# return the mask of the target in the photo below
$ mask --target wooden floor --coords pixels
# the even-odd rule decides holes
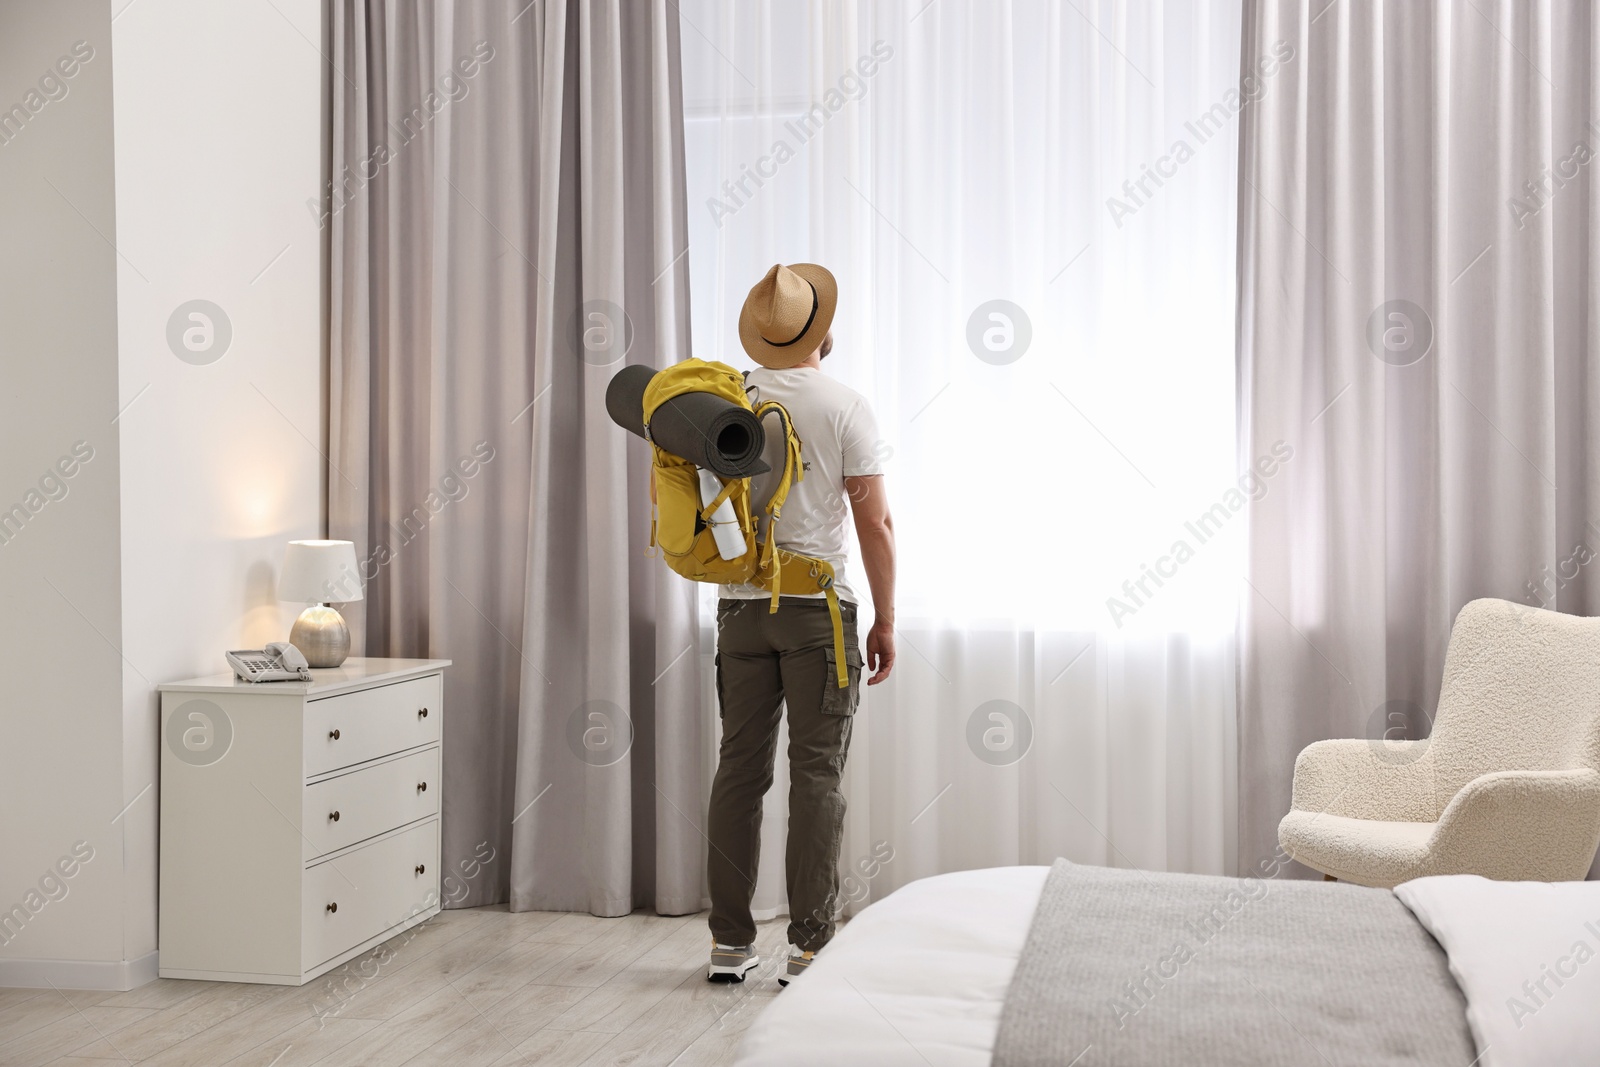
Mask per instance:
[[[458,1067],[528,1065],[702,1065],[730,1063],[743,1031],[778,992],[774,970],[784,950],[784,922],[761,924],[762,968],[743,985],[708,984],[704,972],[711,942],[704,917],[666,918],[641,913],[613,920],[575,914],[510,913],[502,907],[447,912],[301,988],[163,979],[126,993],[0,989],[0,1066],[104,1067],[116,1063],[203,1067],[306,1067],[386,1067],[404,1064]]]

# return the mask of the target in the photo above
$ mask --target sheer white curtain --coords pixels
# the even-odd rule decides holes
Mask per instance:
[[[694,354],[748,367],[734,327],[745,292],[773,261],[821,261],[838,275],[842,292],[828,372],[868,396],[878,412],[900,547],[899,662],[892,680],[865,693],[847,772],[846,891],[875,897],[914,878],[953,869],[1068,859],[1108,865],[1223,873],[1235,867],[1234,623],[1244,495],[1270,491],[1270,477],[1239,478],[1234,447],[1234,237],[1240,23],[1239,0],[780,2],[685,0],[681,4]],[[770,794],[759,908],[781,909],[784,782]]]

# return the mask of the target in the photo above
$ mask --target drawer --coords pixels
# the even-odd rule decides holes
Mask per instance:
[[[440,748],[434,747],[373,766],[363,768],[306,787],[303,796],[302,838],[304,859],[310,860],[439,812],[440,780]]]
[[[438,820],[431,820],[399,834],[382,839],[339,858],[310,867],[303,873],[302,912],[302,963],[307,971],[415,915],[438,906]]]
[[[306,776],[313,776],[408,749],[439,741],[442,716],[442,677],[438,675],[308,702],[305,714],[304,760]]]

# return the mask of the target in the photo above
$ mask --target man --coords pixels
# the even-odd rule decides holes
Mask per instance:
[[[759,962],[750,907],[757,876],[763,797],[772,784],[779,717],[787,706],[791,779],[786,867],[791,952],[780,985],[799,975],[833,935],[838,895],[838,861],[846,803],[840,787],[862,675],[857,630],[858,594],[847,564],[846,511],[853,516],[875,615],[865,646],[871,686],[888,678],[894,662],[894,537],[880,465],[876,422],[864,398],[821,372],[821,360],[828,355],[838,288],[830,271],[813,264],[775,265],[750,292],[740,316],[740,342],[760,367],[746,375],[753,401],[777,401],[785,407],[802,445],[803,478],[791,488],[777,525],[776,546],[832,563],[844,629],[849,687],[839,688],[830,613],[823,595],[781,596],[779,611],[770,613],[770,593],[750,585],[722,586],[718,612],[717,680],[723,735],[710,804],[708,876],[712,900],[710,981],[741,981]],[[769,442],[782,443],[782,434],[768,433]]]

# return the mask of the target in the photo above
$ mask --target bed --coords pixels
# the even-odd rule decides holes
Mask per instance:
[[[768,1007],[747,1034],[738,1063],[768,1067],[809,1067],[831,1063],[972,1067],[989,1064],[1007,992],[1050,867],[1034,866],[965,871],[912,882],[853,917],[807,972]]]
[[[913,882],[863,911],[752,1026],[738,1054],[740,1067],[779,1067],[846,1062],[933,1067],[968,1065],[1110,1067],[1176,1062],[1247,1067],[1286,1064],[1547,1067],[1600,1063],[1600,883],[1498,883],[1467,875],[1421,879],[1389,891],[1347,885],[1161,874],[1078,866],[1060,860],[1054,867],[1011,867],[948,874]]]

